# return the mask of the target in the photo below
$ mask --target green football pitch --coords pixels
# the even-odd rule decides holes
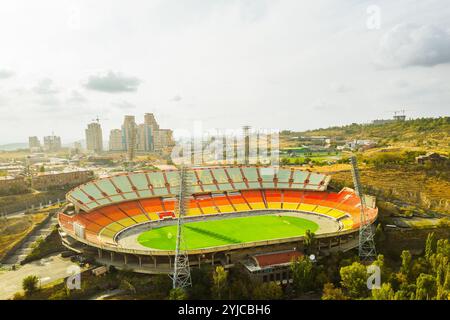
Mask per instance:
[[[184,233],[185,241],[189,250],[250,242],[293,237],[304,235],[307,229],[314,233],[319,227],[315,222],[302,218],[291,216],[267,215],[254,216],[204,221],[192,222],[184,224]],[[168,250],[175,250],[177,226],[172,225],[153,229],[144,232],[138,236],[138,242],[142,245],[153,249]]]

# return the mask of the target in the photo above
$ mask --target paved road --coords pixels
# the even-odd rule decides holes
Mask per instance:
[[[30,275],[35,275],[39,277],[41,281],[41,285],[44,285],[53,281],[64,278],[70,275],[68,272],[68,268],[76,264],[72,263],[69,259],[62,259],[59,255],[55,254],[39,261],[29,263],[21,267],[15,271],[0,271],[0,300],[10,299],[15,293],[22,290],[22,279]]]

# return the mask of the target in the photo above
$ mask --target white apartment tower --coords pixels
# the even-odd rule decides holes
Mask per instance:
[[[29,137],[29,148],[32,152],[35,151],[39,151],[41,147],[41,146],[40,142],[37,136],[31,136],[33,137]]]
[[[103,140],[102,131],[100,123],[96,122],[95,122],[88,124],[88,128],[85,130],[86,136],[86,142],[87,150],[92,152],[99,153],[103,151]]]
[[[137,126],[135,120],[135,116],[130,115],[126,115],[124,119],[124,122],[122,126],[122,141],[124,148],[127,152],[128,160],[131,161],[133,160],[137,146]]]
[[[119,129],[114,129],[110,131],[109,140],[109,151],[123,151],[124,149],[122,141],[122,131]]]
[[[44,150],[47,151],[53,152],[58,151],[62,148],[61,138],[58,136],[53,135],[51,136],[45,136],[44,139]]]

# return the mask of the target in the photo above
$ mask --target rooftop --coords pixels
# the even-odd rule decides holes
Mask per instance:
[[[252,256],[251,259],[244,262],[245,267],[251,272],[259,271],[260,270],[277,266],[283,266],[290,265],[291,261],[299,257],[303,256],[303,254],[296,250],[288,250],[286,251],[281,251],[269,253],[257,254]]]

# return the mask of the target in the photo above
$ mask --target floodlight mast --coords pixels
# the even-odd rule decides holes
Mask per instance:
[[[362,262],[370,262],[376,259],[376,250],[374,238],[374,234],[370,220],[366,215],[365,211],[366,205],[365,198],[363,194],[360,180],[360,176],[356,157],[351,155],[350,161],[352,168],[352,176],[354,184],[355,191],[360,199],[360,216],[359,239],[359,256]]]
[[[180,174],[178,196],[178,202],[176,210],[178,214],[177,227],[176,249],[175,256],[174,269],[172,278],[173,282],[173,288],[181,288],[183,289],[192,285],[188,255],[183,229],[184,217],[188,212],[189,208],[189,201],[190,191],[192,183],[190,169],[184,165],[181,165],[179,172]]]

